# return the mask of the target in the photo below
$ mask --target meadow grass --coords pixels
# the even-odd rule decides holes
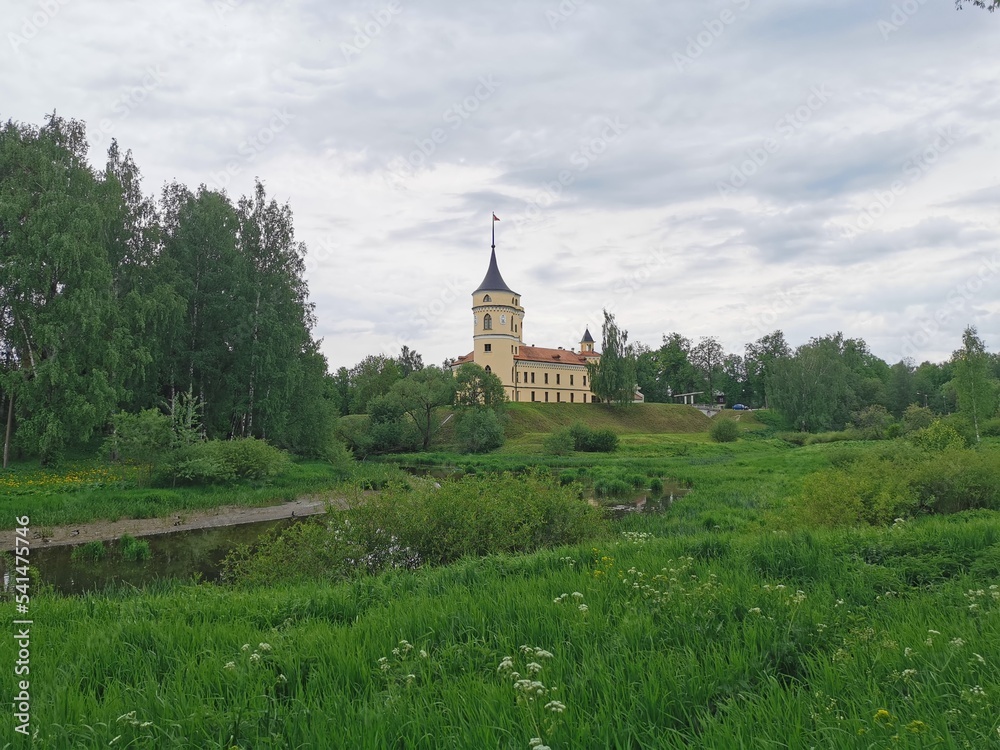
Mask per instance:
[[[325,461],[294,461],[283,475],[264,481],[190,487],[154,488],[140,486],[135,475],[143,470],[133,467],[109,467],[96,460],[75,460],[58,469],[41,469],[34,463],[20,463],[0,476],[0,529],[14,528],[16,516],[29,515],[35,528],[125,518],[151,518],[230,505],[253,507],[292,501],[306,494],[334,492],[347,485],[347,477]],[[388,468],[359,464],[355,473],[360,477],[386,472]]]
[[[866,530],[751,534],[713,531],[658,537],[634,518],[631,530],[597,546],[581,545],[524,556],[465,560],[447,567],[361,578],[341,585],[298,584],[248,591],[189,584],[74,598],[35,598],[32,678],[38,747],[193,747],[208,748],[349,747],[354,748],[527,747],[535,736],[551,747],[733,748],[738,747],[996,747],[1000,688],[1000,592],[995,582],[1000,536],[994,515],[981,512]],[[914,550],[947,550],[947,554],[914,562]],[[12,645],[2,642],[0,658],[13,659]]]

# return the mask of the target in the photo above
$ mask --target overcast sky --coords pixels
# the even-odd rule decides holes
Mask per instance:
[[[102,164],[111,137],[133,152],[150,195],[172,180],[226,189],[235,200],[260,176],[271,196],[292,206],[299,238],[309,245],[308,280],[331,369],[407,344],[432,364],[471,351],[471,292],[486,274],[492,211],[498,215],[497,250],[501,272],[525,305],[525,344],[576,347],[587,324],[599,340],[602,307],[613,311],[632,339],[657,347],[664,333],[718,337],[730,352],[779,327],[793,345],[833,332],[864,338],[883,359],[944,360],[959,344],[962,328],[974,323],[992,351],[1000,350],[1000,66],[1000,16],[940,0],[805,2],[797,0],[487,2],[187,0],[154,3],[101,0],[6,0],[0,27],[0,118],[40,124],[48,112],[87,121],[94,163]]]

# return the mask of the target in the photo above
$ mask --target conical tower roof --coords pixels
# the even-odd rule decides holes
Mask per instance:
[[[594,343],[594,340],[589,330],[588,326],[582,339],[582,342],[589,343]]]
[[[482,291],[500,291],[517,295],[506,283],[503,279],[498,268],[495,251],[493,248],[488,270],[482,282],[473,294]]]

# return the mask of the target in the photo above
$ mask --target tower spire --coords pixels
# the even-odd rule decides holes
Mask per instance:
[[[492,236],[491,249],[495,251],[495,224],[499,219],[494,212],[492,215],[491,230],[492,228]]]

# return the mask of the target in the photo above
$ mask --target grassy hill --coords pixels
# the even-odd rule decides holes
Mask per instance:
[[[508,408],[510,419],[506,429],[507,436],[513,438],[532,433],[546,433],[579,421],[594,429],[611,429],[619,433],[694,433],[708,431],[710,420],[693,407],[683,405],[651,403],[621,407],[599,404],[544,403],[511,403]]]

